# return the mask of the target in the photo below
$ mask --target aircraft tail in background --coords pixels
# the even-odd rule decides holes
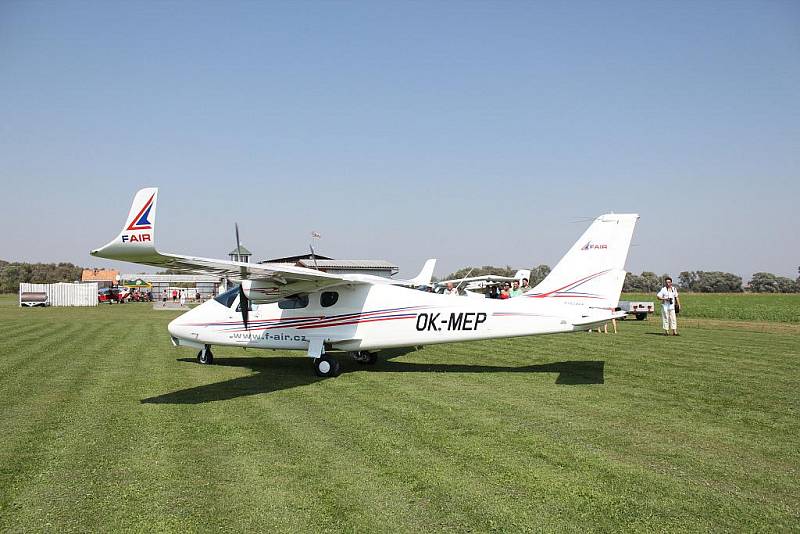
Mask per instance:
[[[134,261],[154,254],[158,254],[155,248],[155,224],[158,188],[145,188],[138,191],[135,196],[128,215],[121,231],[116,238],[101,248],[91,251],[92,256],[127,261]]]

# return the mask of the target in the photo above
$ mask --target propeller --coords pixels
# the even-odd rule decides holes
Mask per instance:
[[[240,299],[239,304],[242,316],[243,323],[246,330],[248,329],[249,306],[249,302],[241,285],[240,284],[239,291],[239,295]]]
[[[248,329],[249,307],[249,301],[240,282],[239,289],[239,306],[241,311],[243,323],[246,330]],[[241,245],[239,235],[238,223],[235,223],[235,232],[236,242],[237,260],[240,260]],[[240,277],[242,281],[247,278],[248,272],[246,267],[242,266],[240,268]]]

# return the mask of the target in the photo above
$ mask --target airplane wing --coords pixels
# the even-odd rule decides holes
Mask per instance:
[[[146,188],[137,192],[130,211],[122,230],[116,238],[101,248],[91,251],[92,256],[123,261],[186,272],[215,275],[225,278],[241,281],[242,288],[250,300],[257,304],[275,302],[289,295],[317,290],[323,287],[345,284],[370,283],[382,283],[375,279],[381,278],[355,274],[331,274],[316,270],[296,266],[269,264],[258,264],[159,252],[155,247],[155,222],[158,188]],[[388,279],[381,279],[392,285],[395,281]]]
[[[490,282],[511,282],[515,280],[515,278],[496,275],[486,275],[482,276],[469,277],[449,280],[440,281],[436,284],[441,285],[445,285],[448,283],[458,284],[466,282],[473,282],[477,281]]]

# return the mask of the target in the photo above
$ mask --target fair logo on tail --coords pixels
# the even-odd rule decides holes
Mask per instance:
[[[145,204],[138,214],[133,219],[127,229],[130,231],[152,229],[152,225],[148,219],[155,195],[154,193]]]
[[[583,250],[593,250],[608,249],[608,245],[606,244],[595,244],[590,241],[589,241],[580,249]]]

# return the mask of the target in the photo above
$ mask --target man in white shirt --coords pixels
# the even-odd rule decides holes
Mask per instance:
[[[672,284],[672,279],[668,276],[665,280],[665,285],[657,294],[657,298],[662,302],[662,327],[664,331],[664,335],[669,335],[671,330],[673,335],[679,335],[677,329],[676,306],[680,309],[680,303],[677,290]]]
[[[459,296],[459,292],[458,291],[453,285],[450,281],[449,283],[448,281],[446,290],[444,292],[445,295],[458,296]]]

